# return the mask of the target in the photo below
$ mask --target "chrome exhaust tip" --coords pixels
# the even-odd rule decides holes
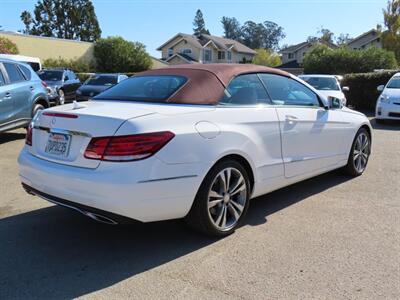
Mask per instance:
[[[107,224],[112,225],[118,225],[118,222],[109,218],[105,216],[81,210],[81,214],[82,213],[86,216],[96,221]]]

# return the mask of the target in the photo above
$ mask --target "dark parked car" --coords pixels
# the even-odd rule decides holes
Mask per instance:
[[[90,99],[90,98],[95,96],[107,89],[117,84],[128,77],[128,76],[121,74],[95,74],[95,75],[87,79],[81,87],[77,90],[76,97],[78,101],[85,101]]]
[[[38,72],[39,77],[48,84],[48,91],[49,101],[58,105],[62,105],[67,102],[73,101],[76,97],[76,93],[77,89],[81,86],[81,82],[74,72],[68,69],[44,69]]]
[[[47,97],[47,92],[45,85],[29,65],[11,60],[4,59],[0,59],[0,132],[17,128],[27,126],[37,111],[49,107],[49,103]]]

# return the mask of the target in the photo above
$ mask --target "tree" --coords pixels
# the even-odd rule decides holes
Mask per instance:
[[[275,23],[268,21],[263,22],[265,23],[256,23],[252,21],[247,21],[241,28],[242,36],[242,40],[245,45],[251,48],[255,49],[259,48],[274,49],[278,49],[279,41],[285,37],[282,27]]]
[[[336,41],[337,45],[341,46],[345,45],[352,40],[352,39],[349,34],[347,34],[341,33],[336,39]]]
[[[15,43],[14,43],[9,39],[2,37],[0,37],[0,53],[3,54],[19,54],[18,48],[17,47]]]
[[[393,52],[374,47],[369,47],[365,49],[357,50],[351,49],[347,47],[340,47],[336,49],[332,49],[325,45],[321,44],[316,44],[305,56],[303,61],[304,73],[331,74],[337,74],[360,73],[370,72],[376,69],[394,69],[398,66]]]
[[[328,29],[324,28],[321,25],[321,27],[317,32],[317,36],[309,36],[307,39],[308,42],[314,43],[320,41],[328,42],[329,43],[333,43],[334,35],[335,34]]]
[[[198,9],[195,16],[193,23],[194,28],[193,29],[195,35],[206,34],[210,34],[209,29],[208,31],[205,27],[205,22],[203,16],[203,15],[200,9]]]
[[[233,17],[232,18],[224,16],[221,21],[224,31],[224,37],[238,41],[241,41],[242,39],[241,25],[237,19]]]
[[[101,37],[101,31],[94,8],[91,0],[38,0],[34,10],[34,18],[29,11],[23,11],[20,17],[25,26],[24,32],[34,35],[53,37],[86,41],[92,42]]]
[[[395,53],[397,59],[400,63],[400,0],[392,0],[387,2],[387,6],[386,10],[383,10],[384,19],[384,23],[387,30],[383,32],[381,37],[382,41],[382,46],[386,49]]]
[[[146,52],[145,47],[142,43],[126,41],[121,37],[109,37],[107,38],[97,40],[94,46],[94,55],[98,71],[103,72],[137,72],[149,69],[151,67],[152,63],[151,59],[148,53]]]
[[[275,67],[281,65],[282,63],[280,56],[276,53],[271,50],[267,49],[256,49],[257,54],[254,57],[252,63],[254,64],[266,66],[271,67]]]

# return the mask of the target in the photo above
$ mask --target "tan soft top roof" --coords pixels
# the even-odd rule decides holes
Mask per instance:
[[[271,73],[289,77],[289,73],[277,69],[251,64],[187,64],[152,70],[142,72],[135,75],[136,76],[163,75],[174,75],[187,77],[188,81],[183,86],[168,99],[168,102],[175,103],[198,104],[217,104],[223,95],[224,89],[234,77],[242,74],[253,73]]]

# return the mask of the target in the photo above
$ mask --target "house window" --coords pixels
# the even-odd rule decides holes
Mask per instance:
[[[218,60],[224,60],[225,58],[225,51],[218,51]]]
[[[168,51],[168,57],[171,57],[173,54],[173,48],[169,48]]]
[[[212,50],[210,49],[205,49],[204,52],[204,61],[211,61],[212,59]]]
[[[294,54],[293,53],[289,53],[288,56],[289,59],[293,59],[294,58]]]
[[[228,61],[231,61],[232,59],[232,52],[231,51],[227,51],[227,57]]]
[[[192,54],[192,50],[189,48],[184,48],[180,50],[180,53],[183,54],[188,54],[188,55]]]

